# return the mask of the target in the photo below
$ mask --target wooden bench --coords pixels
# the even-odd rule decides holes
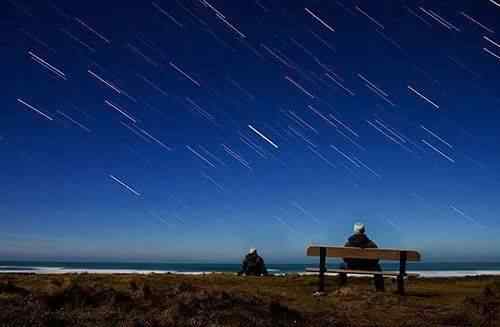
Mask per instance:
[[[409,250],[392,249],[370,248],[340,247],[316,245],[312,245],[307,248],[307,256],[320,256],[320,261],[319,268],[307,268],[306,271],[319,272],[319,292],[324,292],[325,278],[325,273],[337,273],[379,275],[397,277],[398,293],[403,295],[405,291],[404,286],[404,278],[407,276],[415,276],[418,274],[408,274],[406,271],[406,261],[421,261],[421,256],[417,251]],[[399,272],[368,271],[364,270],[334,269],[326,269],[326,257],[361,259],[399,261]]]

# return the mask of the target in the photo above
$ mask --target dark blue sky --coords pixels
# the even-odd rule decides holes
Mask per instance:
[[[269,261],[304,261],[304,249],[309,242],[341,244],[351,231],[353,222],[362,221],[380,247],[419,248],[428,260],[499,260],[499,225],[500,163],[499,141],[500,2],[496,0],[466,1],[215,1],[88,1],[82,2],[6,0],[0,6],[0,56],[2,68],[0,136],[2,196],[0,202],[0,259],[177,260],[229,261],[237,259],[249,247],[258,247]]]

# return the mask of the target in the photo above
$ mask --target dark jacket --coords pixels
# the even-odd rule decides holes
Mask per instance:
[[[379,260],[359,259],[344,258],[343,260],[348,265],[348,269],[361,270],[368,270],[377,269],[377,267]],[[377,245],[364,234],[353,234],[348,240],[345,244],[345,247],[374,248],[377,248]]]
[[[248,275],[259,276],[268,274],[264,261],[261,257],[256,254],[247,254],[242,264],[241,271],[240,269],[239,275],[243,274]]]

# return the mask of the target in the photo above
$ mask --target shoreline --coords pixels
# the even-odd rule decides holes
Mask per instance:
[[[188,271],[166,270],[152,270],[130,269],[97,269],[75,268],[53,267],[40,267],[4,266],[0,268],[0,275],[11,274],[25,274],[48,275],[75,274],[93,274],[114,275],[123,274],[132,275],[136,274],[141,275],[157,274],[178,275],[194,276],[220,274],[236,274],[236,272],[220,271]],[[420,275],[416,278],[443,278],[466,277],[491,276],[500,276],[500,270],[416,270],[407,272],[414,273]],[[302,271],[294,271],[284,272],[274,269],[270,269],[270,275],[275,277],[292,275],[305,276],[313,276],[318,274]],[[364,275],[350,275],[354,277],[372,277]],[[338,274],[332,273],[326,273],[327,276],[335,276]]]
[[[500,276],[448,278],[416,278],[408,282],[405,296],[396,293],[396,283],[386,282],[386,292],[375,292],[371,278],[352,278],[347,285],[339,285],[336,278],[326,278],[326,291],[321,297],[315,296],[317,289],[317,277],[292,275],[280,278],[249,278],[226,274],[211,274],[200,276],[161,274],[22,274],[0,274],[0,322],[9,322],[9,326],[33,326],[35,321],[38,327],[62,326],[103,327],[128,326],[167,326],[171,327],[206,326],[242,326],[267,327],[276,326],[307,327],[344,326],[369,327],[378,326],[382,327],[405,326],[409,327],[476,326],[498,326],[498,319],[489,324],[497,312],[500,301]]]

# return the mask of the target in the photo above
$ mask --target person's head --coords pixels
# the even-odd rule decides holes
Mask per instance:
[[[365,225],[362,223],[355,223],[353,229],[355,234],[364,234],[365,232]]]
[[[248,254],[251,255],[257,255],[257,249],[255,248],[250,248]]]

